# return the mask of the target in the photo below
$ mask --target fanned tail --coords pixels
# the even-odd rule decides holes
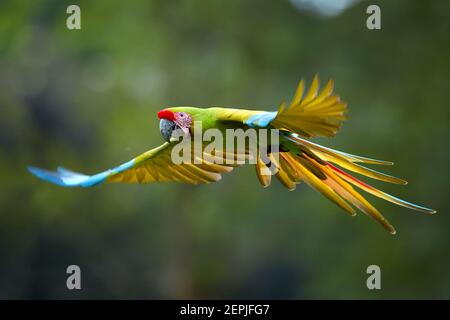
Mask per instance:
[[[406,181],[363,167],[357,163],[391,165],[391,162],[362,157],[323,147],[301,138],[294,134],[287,132],[282,132],[280,137],[282,146],[287,151],[279,151],[278,162],[272,153],[268,155],[275,168],[275,175],[282,184],[290,190],[294,190],[296,185],[302,181],[321,193],[345,211],[352,215],[356,214],[354,207],[375,219],[387,230],[392,234],[396,233],[395,229],[383,215],[353,187],[355,187],[382,199],[403,207],[431,214],[437,211],[405,201],[377,189],[354,177],[342,169],[346,169],[371,178],[387,182],[406,185]],[[256,168],[260,181],[265,186],[270,185],[270,178],[261,174],[264,164],[258,161]]]

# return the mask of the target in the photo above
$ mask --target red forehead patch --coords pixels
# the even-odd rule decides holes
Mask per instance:
[[[159,119],[166,119],[172,121],[176,120],[175,119],[175,115],[172,111],[165,109],[158,111],[158,115],[157,113]]]

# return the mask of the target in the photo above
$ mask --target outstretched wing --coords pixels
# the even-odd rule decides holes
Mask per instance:
[[[203,153],[203,161],[199,164],[194,164],[196,162],[176,164],[172,161],[171,155],[174,147],[178,143],[169,143],[167,142],[158,147],[148,151],[129,161],[117,167],[90,176],[74,172],[60,167],[55,172],[33,167],[28,168],[30,172],[39,178],[58,185],[71,187],[75,186],[88,187],[104,182],[127,183],[176,182],[194,184],[215,182],[221,179],[221,173],[229,172],[233,169],[233,165],[218,164],[208,161],[208,155]]]
[[[331,79],[319,93],[319,79],[316,74],[308,91],[305,95],[305,83],[302,79],[298,86],[293,99],[290,105],[286,106],[284,102],[280,105],[277,112],[262,112],[258,114],[251,115],[244,123],[252,127],[266,127],[270,125],[275,128],[287,130],[305,137],[322,136],[330,137],[335,135],[338,131],[342,123],[346,118],[347,104],[341,101],[339,96],[333,94],[334,83]]]

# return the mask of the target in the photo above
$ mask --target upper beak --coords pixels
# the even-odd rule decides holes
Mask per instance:
[[[160,121],[160,131],[165,141],[169,142],[172,135],[173,130],[176,128],[176,124],[172,121],[162,118]]]

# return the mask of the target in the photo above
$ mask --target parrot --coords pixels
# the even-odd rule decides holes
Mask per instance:
[[[207,184],[221,180],[222,175],[231,171],[240,166],[241,162],[227,162],[213,161],[218,157],[232,157],[236,160],[240,156],[247,157],[246,150],[237,150],[231,154],[226,151],[215,150],[214,154],[203,152],[203,161],[176,163],[172,160],[171,153],[181,141],[173,137],[175,132],[182,132],[183,137],[191,137],[201,124],[201,132],[210,129],[216,129],[222,132],[228,129],[256,130],[279,129],[277,149],[272,144],[258,145],[258,148],[265,148],[268,160],[257,152],[254,165],[259,182],[265,188],[271,184],[272,176],[276,177],[282,185],[291,191],[302,182],[319,192],[350,215],[356,215],[356,209],[373,218],[392,234],[396,234],[395,227],[360,193],[362,191],[400,206],[434,215],[435,210],[411,203],[384,192],[355,177],[350,172],[385,182],[403,185],[408,184],[405,180],[368,168],[367,165],[393,165],[393,162],[364,157],[329,148],[311,141],[315,137],[334,137],[347,117],[348,106],[334,91],[334,82],[331,78],[321,89],[318,75],[313,78],[311,85],[307,89],[303,78],[299,83],[290,104],[282,102],[275,111],[270,111],[217,107],[202,108],[187,106],[167,107],[157,113],[161,133],[164,143],[120,165],[93,175],[81,174],[59,166],[55,172],[30,166],[27,168],[34,176],[57,185],[67,187],[89,187],[103,183],[135,183],[174,182],[190,184]],[[269,166],[271,175],[264,173]]]

